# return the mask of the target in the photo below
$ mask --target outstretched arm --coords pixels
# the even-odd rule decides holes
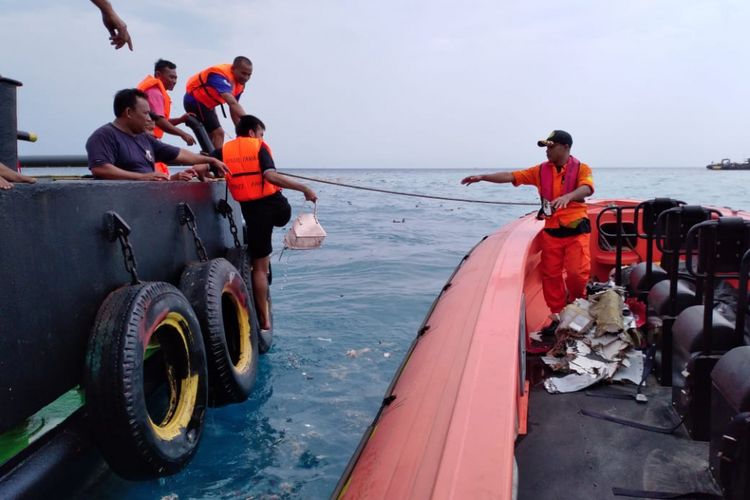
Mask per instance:
[[[230,113],[233,123],[236,125],[241,117],[247,114],[234,96],[230,92],[226,92],[221,94],[221,95],[229,106]]]
[[[102,20],[104,25],[110,33],[110,42],[117,50],[127,44],[130,50],[133,50],[132,41],[127,29],[127,25],[118,15],[108,0],[90,0],[100,9],[102,16]]]
[[[461,184],[470,185],[470,184],[482,181],[497,183],[506,183],[513,182],[513,176],[511,172],[497,172],[490,174],[484,174],[469,176],[461,180]]]
[[[162,116],[158,116],[155,120],[155,124],[161,129],[165,132],[179,137],[183,139],[188,146],[195,144],[194,138],[188,133],[178,128],[173,124],[171,119],[168,119]]]
[[[145,173],[133,172],[125,170],[108,163],[92,167],[90,169],[95,178],[106,180],[134,180],[159,181],[168,180],[168,176],[162,173],[156,172]]]
[[[263,175],[265,179],[280,187],[299,191],[303,193],[307,201],[317,202],[317,196],[315,192],[307,186],[292,180],[284,175],[279,173],[275,170],[266,170]]]
[[[180,149],[178,156],[175,158],[175,162],[193,165],[203,164],[218,171],[221,175],[229,173],[229,170],[224,163],[216,158],[197,154],[185,149]],[[201,172],[197,170],[198,173],[206,173],[201,170]]]

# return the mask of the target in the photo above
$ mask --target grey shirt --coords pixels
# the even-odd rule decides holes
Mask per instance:
[[[110,123],[95,130],[86,142],[89,169],[107,164],[111,164],[126,171],[141,173],[151,173],[155,171],[154,166],[155,161],[167,163],[172,161],[178,156],[180,149],[176,147],[163,143],[148,133],[144,133],[133,136],[121,130]]]

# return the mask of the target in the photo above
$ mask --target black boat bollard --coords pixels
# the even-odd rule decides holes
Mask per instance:
[[[0,77],[0,162],[12,169],[17,170],[17,112],[16,101],[17,87],[22,86],[21,82],[16,81],[8,78]]]

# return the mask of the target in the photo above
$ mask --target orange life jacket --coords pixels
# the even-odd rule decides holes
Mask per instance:
[[[223,159],[230,172],[227,176],[227,185],[233,197],[239,202],[254,200],[270,196],[281,190],[279,186],[264,180],[261,170],[259,154],[263,141],[257,138],[245,137],[239,137],[224,144],[222,149]]]
[[[155,162],[154,167],[155,172],[158,173],[162,173],[167,175],[167,176],[171,175],[166,164],[162,162]]]
[[[241,94],[244,89],[244,85],[238,84],[235,80],[231,70],[232,64],[220,64],[206,69],[193,76],[187,81],[186,88],[186,92],[194,97],[199,102],[209,108],[213,108],[226,102],[224,98],[212,87],[208,85],[208,78],[210,73],[215,73],[224,76],[233,86],[232,95],[236,98]]]
[[[545,199],[548,202],[558,197],[573,191],[578,187],[580,167],[580,161],[571,155],[566,164],[564,173],[557,173],[555,165],[551,162],[544,162],[539,167],[540,182],[538,188],[543,205],[537,217],[545,219],[545,228],[553,228],[570,224],[587,216],[586,203],[571,201],[567,207],[560,209],[548,216],[542,217]],[[559,194],[553,185],[562,174],[563,174]]]
[[[162,95],[164,103],[164,115],[166,119],[170,119],[171,105],[171,100],[161,80],[150,75],[148,75],[138,84],[137,88],[144,92],[153,87],[157,87],[160,91]],[[157,138],[161,139],[165,132],[156,126],[153,131],[153,135]]]

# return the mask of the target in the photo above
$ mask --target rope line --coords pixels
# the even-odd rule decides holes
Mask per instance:
[[[280,174],[290,177],[316,182],[344,187],[355,189],[405,196],[450,201],[473,203],[505,205],[534,206],[539,206],[538,202],[533,203],[529,202],[510,202],[483,200],[456,198],[428,195],[395,191],[349,184],[316,178],[303,176],[279,171]]]

